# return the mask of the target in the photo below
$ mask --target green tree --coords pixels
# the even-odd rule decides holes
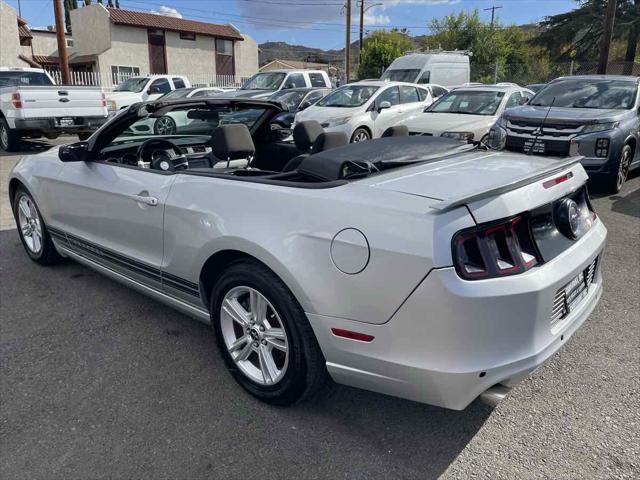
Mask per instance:
[[[71,10],[78,8],[78,4],[77,0],[64,0],[63,7],[64,5],[64,11],[65,27],[67,32],[71,33],[72,29],[71,28],[71,19],[70,14]]]
[[[407,32],[401,32],[395,29],[389,31],[377,30],[367,36],[363,42],[361,58],[361,62],[358,72],[359,78],[379,77],[384,69],[389,66],[394,59],[404,54],[416,47]]]
[[[108,0],[108,7],[113,8],[114,8],[114,5],[113,0]]]

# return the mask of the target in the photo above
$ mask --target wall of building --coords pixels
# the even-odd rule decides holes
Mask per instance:
[[[242,34],[244,41],[235,42],[235,48],[234,52],[236,65],[236,76],[247,77],[257,73],[259,65],[258,58],[258,47],[256,41],[248,35]]]
[[[71,17],[75,52],[79,55],[97,55],[111,48],[111,24],[108,12],[101,4],[93,4],[92,5],[72,10]]]
[[[27,66],[24,62],[20,60],[18,56],[21,52],[18,33],[17,18],[17,12],[8,5],[0,0],[0,66],[7,67]]]
[[[117,25],[111,25],[111,48],[100,54],[98,58],[99,70],[104,73],[111,73],[111,66],[116,66],[137,67],[141,74],[149,72],[149,61],[148,38],[146,29]]]
[[[196,35],[195,41],[180,39],[180,34],[176,32],[165,31],[165,38],[168,74],[206,74],[213,75],[216,73],[215,56],[215,38],[203,35]]]

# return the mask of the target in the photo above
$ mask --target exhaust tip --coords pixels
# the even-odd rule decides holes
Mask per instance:
[[[512,389],[500,384],[498,384],[488,389],[479,396],[480,401],[494,409],[508,394]]]

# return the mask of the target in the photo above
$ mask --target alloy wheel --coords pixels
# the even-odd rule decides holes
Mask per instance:
[[[170,135],[174,133],[175,129],[175,124],[173,120],[169,117],[161,117],[157,119],[155,123],[154,128],[157,134],[162,135]]]
[[[32,200],[26,195],[21,195],[18,201],[18,216],[19,224],[25,244],[32,253],[37,255],[41,252],[43,245],[43,236],[41,222],[38,213]]]
[[[5,151],[8,147],[9,143],[9,134],[4,122],[0,122],[0,145]]]
[[[355,143],[364,141],[369,140],[369,138],[368,134],[364,131],[360,131],[354,136],[353,141]]]
[[[224,343],[232,359],[242,373],[257,384],[270,386],[277,384],[285,375],[289,361],[289,344],[283,322],[279,314],[267,298],[255,289],[245,286],[240,286],[232,289],[225,295],[221,305],[220,314],[220,325]]]
[[[622,153],[622,157],[620,163],[617,178],[617,184],[618,190],[621,189],[628,175],[630,167],[631,159],[631,153],[629,149],[625,148]]]

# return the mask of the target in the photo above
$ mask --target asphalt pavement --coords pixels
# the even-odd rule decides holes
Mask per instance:
[[[559,353],[529,379],[520,384],[495,411],[476,403],[460,413],[336,385],[315,401],[286,408],[266,406],[246,394],[228,375],[207,327],[73,262],[45,269],[30,261],[23,251],[6,202],[6,175],[19,156],[0,155],[0,256],[0,479],[201,479],[396,479],[469,478],[640,479],[640,176],[636,174],[617,196],[596,196],[594,202],[599,215],[610,231],[603,265],[605,292],[592,316]],[[46,148],[30,141],[31,152]]]

